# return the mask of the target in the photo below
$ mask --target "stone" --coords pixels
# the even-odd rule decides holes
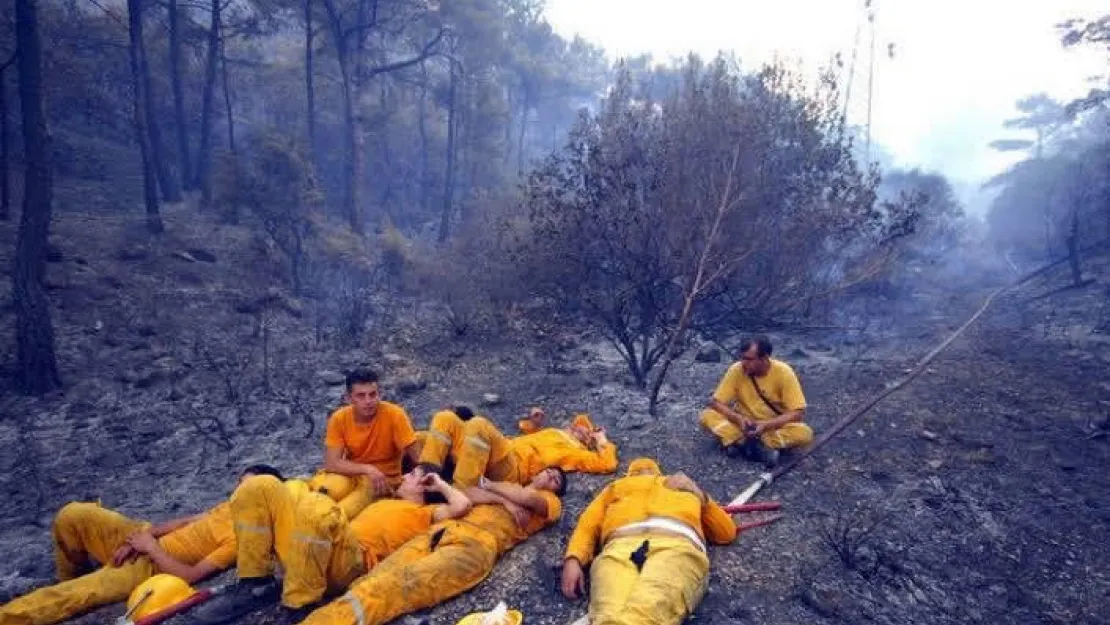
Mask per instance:
[[[501,403],[501,398],[499,394],[493,393],[483,393],[481,400],[481,405],[486,407],[490,407],[498,405]]]
[[[695,356],[695,361],[705,363],[717,363],[721,362],[723,357],[720,349],[713,345],[705,345],[699,349]]]
[[[931,441],[937,441],[939,437],[937,434],[929,430],[923,430],[918,434],[926,440]]]
[[[185,250],[191,257],[197,261],[212,263],[217,260],[215,255],[208,251],[201,248],[192,247]]]
[[[136,261],[146,259],[149,255],[149,251],[147,248],[139,246],[140,247],[131,247],[122,249],[117,252],[117,259],[124,261]]]
[[[332,370],[321,370],[316,372],[317,377],[328,386],[340,386],[345,384],[346,378],[342,373]]]
[[[397,391],[402,394],[412,394],[427,388],[427,382],[421,374],[417,373],[413,373],[400,377],[396,384]]]

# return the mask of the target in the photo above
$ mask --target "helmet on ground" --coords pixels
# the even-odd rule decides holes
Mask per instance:
[[[503,601],[493,610],[486,612],[475,612],[466,616],[457,623],[457,625],[521,625],[523,621],[523,615],[520,611],[507,609]]]
[[[132,621],[141,619],[177,604],[191,597],[196,591],[185,581],[177,576],[161,573],[149,578],[134,589],[128,599],[127,606]]]

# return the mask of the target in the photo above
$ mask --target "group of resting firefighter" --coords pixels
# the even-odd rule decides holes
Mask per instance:
[[[243,470],[229,499],[202,514],[156,525],[132,519],[94,503],[70,502],[57,513],[52,529],[58,584],[33,591],[0,607],[0,625],[50,625],[108,603],[128,600],[128,617],[134,622],[181,604],[195,592],[191,585],[235,565],[238,581],[189,613],[193,623],[225,623],[276,601],[305,625],[381,625],[465,592],[487,578],[501,554],[560,519],[568,472],[614,473],[618,465],[616,446],[583,414],[565,428],[545,427],[543,410],[535,408],[518,424],[523,435],[508,438],[487,419],[460,405],[434,414],[427,432],[415,432],[403,407],[381,400],[376,373],[356,370],[346,377],[347,404],[329,416],[324,467],[309,479],[287,478],[270,465],[254,465]],[[695,609],[704,594],[709,566],[706,543],[730,544],[738,531],[730,514],[683,472],[665,476],[654,459],[636,458],[623,476],[605,486],[579,517],[564,556],[560,590],[571,600],[589,591],[588,624],[678,625]],[[730,366],[701,416],[701,425],[718,437],[726,454],[776,464],[780,452],[809,444],[814,434],[802,421],[806,401],[792,367],[771,357],[772,345],[764,336],[744,341],[738,361]],[[403,458],[414,468],[402,474]]]

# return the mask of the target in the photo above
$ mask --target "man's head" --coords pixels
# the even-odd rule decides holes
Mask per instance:
[[[747,338],[740,345],[740,361],[745,374],[752,376],[764,376],[770,369],[770,357],[772,353],[772,345],[768,337],[761,335]]]
[[[256,475],[269,475],[275,477],[279,480],[284,481],[285,479],[279,470],[270,465],[260,464],[257,464],[246,467],[242,472],[239,479],[240,483],[247,478]]]
[[[591,429],[584,425],[580,424],[573,424],[567,427],[567,431],[576,439],[584,445],[589,446],[593,443],[593,433]]]
[[[356,417],[363,419],[371,418],[376,413],[380,400],[380,392],[378,384],[378,376],[376,372],[364,369],[360,369],[347,373],[346,380],[347,400],[354,409]]]
[[[458,416],[460,420],[464,421],[468,421],[474,417],[475,415],[473,411],[470,407],[463,405],[458,405],[454,407],[453,412]]]
[[[557,496],[561,497],[565,494],[567,486],[567,475],[565,471],[560,468],[555,466],[551,466],[546,468],[538,473],[531,481],[529,486],[538,490],[543,490],[555,493]]]
[[[662,474],[660,467],[654,460],[644,457],[640,457],[633,460],[630,464],[627,471],[627,476],[639,476],[643,475],[658,476]]]

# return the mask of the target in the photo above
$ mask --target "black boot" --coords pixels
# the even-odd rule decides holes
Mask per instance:
[[[272,577],[242,579],[232,586],[196,608],[190,614],[190,622],[200,625],[215,625],[231,621],[261,608],[274,604],[281,595],[281,585]]]

